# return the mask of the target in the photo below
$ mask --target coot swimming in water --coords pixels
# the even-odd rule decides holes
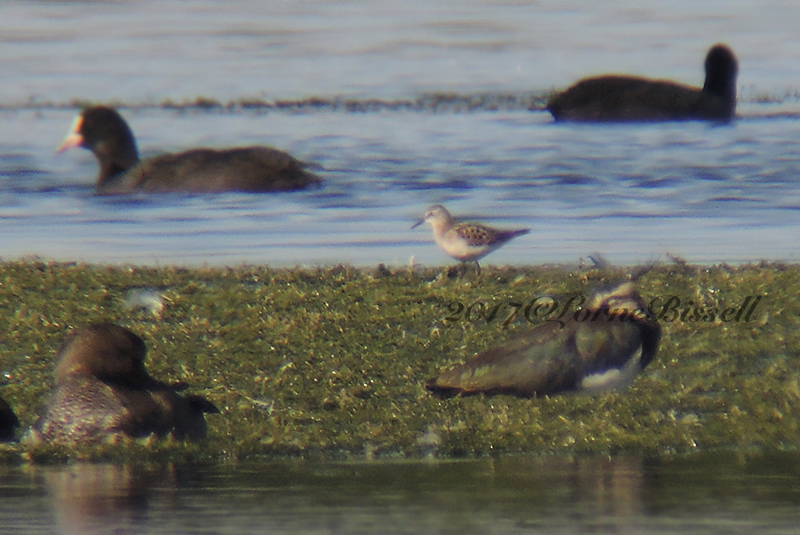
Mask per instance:
[[[729,121],[735,114],[738,65],[733,53],[726,45],[716,44],[708,53],[705,61],[706,79],[702,90],[668,81],[616,75],[599,76],[582,80],[551,99],[546,106],[556,121],[612,122],[700,120]]]
[[[96,106],[84,110],[76,119],[71,130],[59,147],[58,152],[77,145],[91,150],[99,160],[100,170],[97,179],[97,194],[123,194],[133,192],[217,192],[231,191],[252,192],[271,192],[300,190],[322,182],[317,176],[305,170],[305,164],[286,153],[269,147],[247,147],[218,150],[203,148],[177,153],[159,155],[140,161],[134,136],[128,125],[116,110],[103,106]]]

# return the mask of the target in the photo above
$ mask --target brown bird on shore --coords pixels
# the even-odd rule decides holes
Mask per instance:
[[[181,396],[177,393],[186,387],[182,384],[168,385],[151,377],[144,367],[146,347],[142,339],[127,329],[113,324],[93,324],[72,334],[58,351],[56,358],[55,385],[44,412],[31,429],[33,442],[48,441],[72,444],[96,442],[120,433],[133,437],[144,437],[154,434],[161,436],[171,434],[176,438],[200,439],[206,435],[205,413],[219,412],[209,401],[198,395]]]
[[[160,193],[169,192],[196,192],[213,193],[229,191],[252,192],[274,192],[300,190],[322,182],[317,176],[305,170],[305,164],[286,153],[269,147],[249,147],[218,150],[201,148],[179,153],[159,155],[140,161],[134,135],[125,120],[113,109],[101,105],[85,109],[76,119],[70,131],[56,151],[60,153],[70,147],[82,147],[91,150],[98,160],[100,167],[97,183],[97,193],[103,195],[142,192]]]
[[[513,337],[503,344],[480,353],[472,359],[443,373],[426,385],[428,389],[444,397],[457,394],[509,394],[528,397],[540,394],[553,394],[565,391],[599,392],[625,388],[655,356],[660,336],[660,328],[656,320],[651,317],[644,302],[635,290],[632,283],[627,283],[593,296],[586,307],[566,316],[565,322],[550,321]]]
[[[447,210],[442,205],[433,205],[427,211],[424,218],[413,225],[412,229],[424,223],[428,223],[432,226],[434,239],[437,244],[444,252],[463,263],[475,261],[478,273],[480,273],[480,266],[477,261],[513,238],[530,232],[530,229],[505,230],[496,229],[475,223],[461,222],[455,221]]]
[[[732,51],[726,45],[716,44],[708,53],[705,62],[706,79],[702,89],[662,80],[654,80],[631,76],[607,75],[584,79],[552,98],[546,106],[556,121],[614,122],[698,120],[729,121],[734,117],[736,104],[736,80],[738,72],[738,63]]]

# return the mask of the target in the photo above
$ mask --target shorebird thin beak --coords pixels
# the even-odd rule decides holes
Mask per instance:
[[[57,148],[56,153],[59,154],[65,150],[72,147],[78,147],[82,145],[84,141],[84,136],[79,132],[82,126],[83,118],[82,116],[78,116],[75,120],[67,135],[62,142]]]
[[[411,229],[413,229],[417,227],[425,222],[425,219],[423,218],[412,226]]]

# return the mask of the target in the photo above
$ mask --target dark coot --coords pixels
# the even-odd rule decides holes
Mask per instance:
[[[738,63],[732,51],[725,45],[717,44],[708,52],[705,62],[706,79],[702,89],[687,86],[668,81],[616,75],[599,76],[582,80],[551,99],[546,106],[556,121],[614,122],[637,121],[668,121],[691,120],[729,121],[734,117],[736,102],[736,80],[738,72]]]
[[[220,192],[231,191],[254,192],[273,192],[301,190],[320,183],[320,178],[305,169],[306,165],[284,152],[268,147],[248,147],[219,150],[201,148],[173,154],[160,155],[140,161],[133,133],[123,118],[113,109],[101,105],[84,110],[76,119],[70,132],[59,147],[58,152],[77,145],[91,150],[99,160],[100,169],[97,179],[97,194],[123,194],[133,192]]]

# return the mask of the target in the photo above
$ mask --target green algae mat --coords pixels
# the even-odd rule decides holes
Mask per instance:
[[[34,422],[52,385],[54,353],[71,330],[95,322],[115,322],[141,335],[148,347],[147,367],[156,379],[190,384],[187,393],[202,394],[222,411],[208,416],[209,438],[194,444],[158,439],[123,440],[78,451],[13,443],[0,446],[0,461],[82,459],[219,461],[278,456],[310,455],[336,458],[445,457],[513,453],[546,454],[681,454],[722,450],[748,452],[800,450],[800,265],[694,266],[680,262],[643,269],[587,269],[554,267],[484,268],[480,277],[471,271],[459,279],[443,269],[362,269],[350,267],[277,269],[255,266],[230,268],[118,267],[26,261],[0,263],[0,395],[13,407],[25,428]],[[507,339],[514,333],[547,321],[559,321],[579,311],[580,304],[593,290],[629,279],[633,273],[640,293],[663,328],[658,355],[627,391],[596,395],[563,395],[532,398],[478,395],[440,399],[431,395],[423,384],[439,372]]]

